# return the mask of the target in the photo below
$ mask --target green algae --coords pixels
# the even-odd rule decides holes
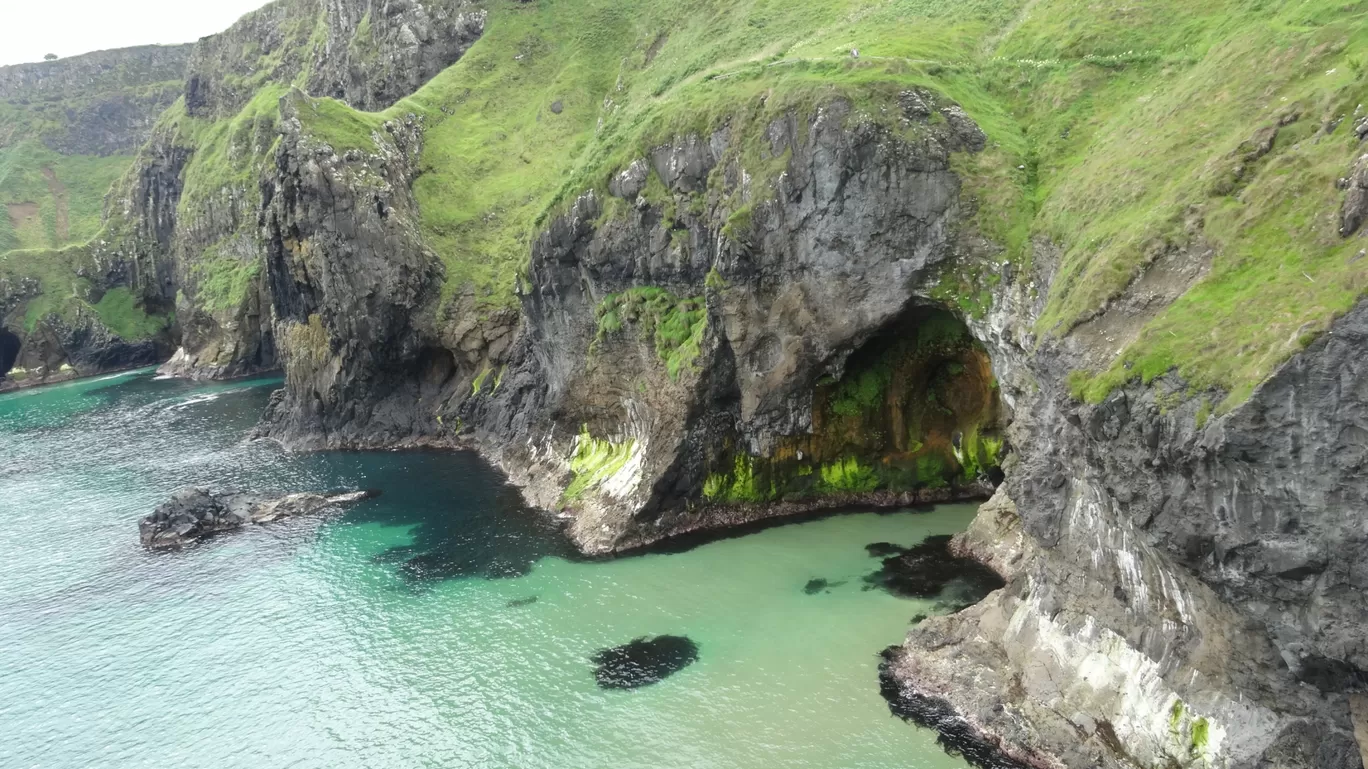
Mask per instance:
[[[586,424],[577,438],[575,451],[568,462],[574,478],[562,494],[562,503],[573,502],[622,470],[630,459],[636,447],[636,441],[615,442],[596,438],[591,435]]]

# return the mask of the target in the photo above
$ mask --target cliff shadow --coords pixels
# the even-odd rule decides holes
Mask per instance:
[[[579,556],[554,519],[525,505],[516,489],[496,470],[472,452],[414,451],[336,455],[362,465],[365,485],[382,490],[382,495],[347,512],[344,519],[350,523],[368,523],[408,528],[409,544],[389,547],[372,557],[375,562],[394,565],[400,578],[414,588],[445,580],[472,578],[496,579],[524,576],[545,556],[574,559]]]
[[[17,361],[22,345],[20,338],[15,334],[4,327],[0,325],[0,380],[6,379]]]

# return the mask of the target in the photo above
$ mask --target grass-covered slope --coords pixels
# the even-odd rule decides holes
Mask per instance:
[[[0,317],[0,321],[31,333],[42,319],[54,315],[70,323],[85,313],[125,340],[150,338],[165,329],[170,319],[146,314],[129,288],[109,288],[95,283],[97,271],[88,244],[102,233],[105,196],[133,164],[137,148],[146,141],[153,121],[178,95],[189,47],[151,47],[100,52],[64,60],[0,68],[0,279],[8,290],[0,290],[0,300],[10,305],[10,317]]]
[[[992,144],[983,157],[958,161],[981,206],[978,223],[1018,260],[1030,258],[1029,238],[1048,239],[1063,251],[1037,330],[1043,339],[1064,336],[1103,310],[1163,253],[1181,252],[1198,261],[1199,280],[1178,299],[1138,313],[1102,370],[1075,375],[1078,395],[1097,399],[1125,380],[1177,369],[1195,388],[1227,391],[1232,404],[1360,296],[1368,262],[1353,259],[1363,245],[1336,232],[1341,193],[1335,185],[1359,152],[1353,124],[1366,100],[1364,4],[1311,0],[1289,3],[1230,0],[1209,3],[1158,2],[1111,7],[1071,0],[950,3],[933,0],[690,2],[563,0],[492,0],[485,35],[463,59],[389,113],[418,112],[428,123],[423,174],[416,184],[426,238],[448,265],[448,293],[471,291],[484,303],[511,303],[515,276],[541,223],[573,194],[598,186],[655,142],[727,123],[747,141],[770,115],[844,94],[876,120],[898,89],[924,84],[959,102],[988,131]],[[338,144],[365,146],[369,128],[385,115],[360,116],[335,103],[319,107]],[[946,297],[978,312],[987,297],[975,274],[949,276]],[[1270,152],[1248,154],[1260,131],[1283,122]]]
[[[104,197],[115,180],[131,165],[137,148],[145,143],[152,120],[175,99],[180,90],[189,47],[150,47],[93,53],[64,60],[0,68],[0,207],[0,253],[15,249],[50,249],[88,242],[100,229]]]
[[[16,249],[58,248],[89,241],[100,230],[104,197],[112,185],[132,163],[133,157],[126,155],[100,156],[64,155],[49,149],[38,140],[27,140],[12,146],[0,148],[0,203],[5,209],[0,217],[0,253]]]
[[[1361,151],[1353,128],[1368,94],[1364,81],[1368,11],[1360,2],[1241,0],[1100,4],[1075,0],[739,0],[535,0],[486,0],[471,7],[488,11],[483,35],[459,62],[383,113],[361,113],[329,98],[313,99],[300,116],[306,130],[336,147],[370,149],[370,133],[386,119],[415,112],[426,124],[423,172],[415,183],[425,240],[447,265],[446,297],[469,296],[482,306],[510,306],[532,240],[552,215],[585,189],[601,188],[634,157],[680,133],[730,126],[734,148],[763,183],[783,166],[758,150],[763,127],[773,115],[843,96],[864,116],[893,121],[892,102],[908,86],[927,86],[960,103],[990,136],[988,152],[955,160],[979,206],[976,224],[1024,268],[1041,253],[1030,244],[1051,242],[1061,250],[1036,331],[1042,342],[1083,332],[1155,264],[1174,259],[1187,266],[1169,292],[1097,335],[1112,346],[1072,379],[1078,396],[1097,399],[1131,378],[1147,379],[1175,369],[1197,390],[1223,390],[1231,405],[1359,298],[1368,261],[1355,258],[1364,245],[1337,232],[1342,192],[1335,186]],[[270,50],[219,46],[242,61],[227,69],[232,108],[192,118],[180,105],[166,115],[194,155],[185,173],[184,210],[233,187],[254,194],[252,180],[269,153],[280,95],[306,83],[324,21],[305,0],[287,0],[262,12],[286,20]],[[990,277],[968,268],[942,277],[940,296],[975,314],[986,310]],[[37,199],[37,217],[0,235],[14,246],[58,245],[56,217]],[[251,265],[221,259],[203,268],[212,301],[231,303]],[[80,215],[69,218],[68,233],[89,233]],[[11,184],[42,192],[31,172]]]

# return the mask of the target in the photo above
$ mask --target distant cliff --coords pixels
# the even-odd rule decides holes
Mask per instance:
[[[158,116],[180,96],[191,45],[153,46],[96,52],[54,61],[0,67],[0,149],[36,137],[48,148],[64,155],[130,155],[145,143]]]

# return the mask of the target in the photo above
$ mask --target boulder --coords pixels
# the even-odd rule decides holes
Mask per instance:
[[[342,506],[375,496],[376,492],[358,491],[327,495],[312,493],[299,493],[277,496],[230,491],[212,491],[204,488],[188,487],[179,491],[139,522],[140,540],[144,547],[155,549],[179,548],[220,532],[236,530],[247,524],[262,524],[292,517],[339,511]]]

